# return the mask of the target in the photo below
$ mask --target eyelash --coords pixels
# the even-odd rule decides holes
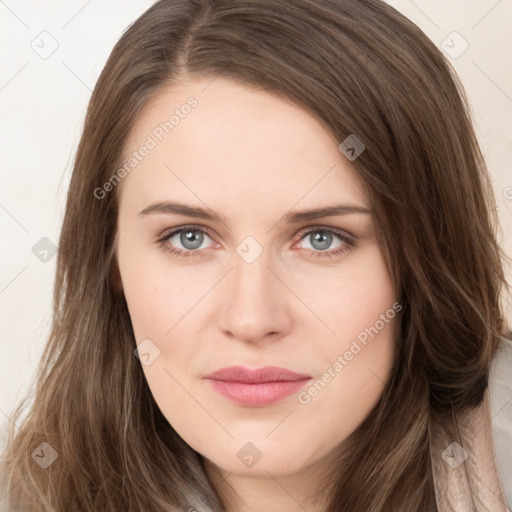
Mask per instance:
[[[320,226],[316,226],[299,233],[299,241],[312,233],[321,232],[325,232],[333,234],[340,238],[345,245],[341,245],[336,249],[328,251],[311,250],[310,257],[331,258],[342,254],[351,250],[355,245],[354,241],[342,232],[332,228]],[[174,229],[157,240],[157,243],[162,249],[176,257],[194,257],[199,256],[200,250],[185,250],[177,249],[173,247],[169,247],[166,242],[176,234],[181,232],[192,231],[197,231],[210,236],[209,232],[202,227],[190,225],[192,226],[183,226]]]

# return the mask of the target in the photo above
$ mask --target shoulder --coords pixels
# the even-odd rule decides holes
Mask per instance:
[[[512,504],[512,339],[503,338],[500,347],[491,364],[489,378],[489,386],[490,404],[496,459],[503,489],[510,508]]]

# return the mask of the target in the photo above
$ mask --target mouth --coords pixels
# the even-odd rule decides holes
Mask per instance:
[[[213,390],[231,401],[241,405],[254,406],[265,406],[279,401],[292,394],[297,392],[310,380],[311,376],[294,372],[285,368],[269,366],[253,370],[239,366],[233,366],[218,370],[204,377],[210,384]]]

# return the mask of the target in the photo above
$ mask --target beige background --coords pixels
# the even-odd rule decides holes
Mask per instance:
[[[106,1],[83,0],[31,2],[9,0],[0,3],[0,112],[1,116],[0,143],[2,186],[0,190],[0,225],[2,240],[0,247],[0,341],[4,364],[0,377],[0,423],[7,423],[14,403],[24,394],[30,384],[48,334],[51,315],[51,298],[55,267],[55,257],[43,264],[32,252],[33,246],[44,236],[57,243],[73,156],[80,133],[87,102],[96,80],[111,49],[123,31],[152,2],[113,0]],[[465,85],[472,107],[477,131],[492,174],[503,231],[502,242],[508,254],[512,256],[512,47],[509,43],[512,23],[512,0],[415,0],[398,0],[391,3],[422,28],[439,47],[449,44],[453,55],[449,58]],[[508,318],[512,320],[511,298],[506,297]],[[56,47],[52,55],[42,57],[36,52],[49,51]],[[469,46],[461,55],[453,57],[464,48],[465,40]]]

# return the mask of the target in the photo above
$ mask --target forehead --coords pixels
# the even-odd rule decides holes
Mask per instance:
[[[367,205],[360,179],[348,160],[338,151],[338,144],[313,115],[289,101],[267,92],[261,91],[223,79],[219,78],[212,80],[193,80],[173,85],[163,90],[150,102],[139,116],[128,139],[124,154],[125,162],[144,146],[151,147],[121,183],[127,194],[137,192],[140,203],[180,194],[196,201],[203,197],[216,202],[217,207],[226,206],[228,201],[243,201],[246,208],[257,207],[257,200],[262,201],[261,206],[269,207],[271,203],[289,207],[300,201],[300,206],[345,202]]]

